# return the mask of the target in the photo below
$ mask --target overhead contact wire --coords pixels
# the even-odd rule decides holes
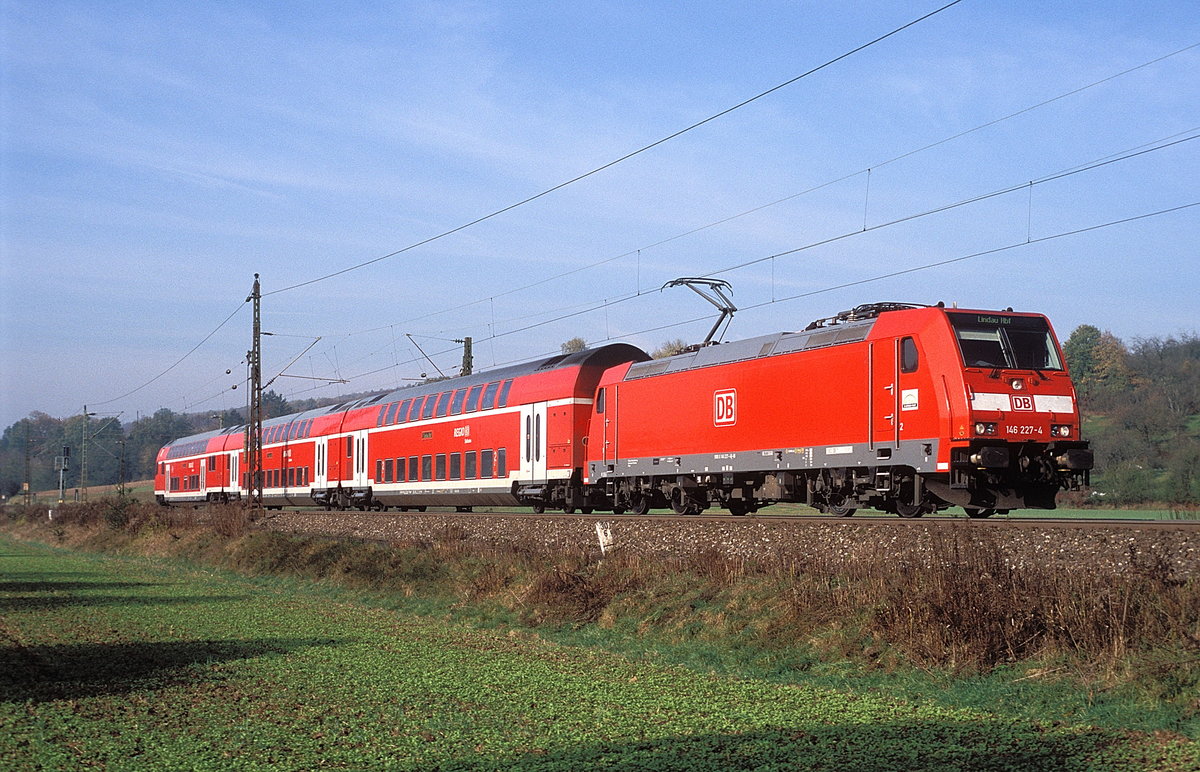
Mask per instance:
[[[506,206],[471,221],[378,257],[302,282],[264,293],[264,297],[290,291],[336,277],[391,258],[462,231],[523,206],[622,163],[746,106],[877,44],[958,4],[964,0],[954,0],[851,50],[837,56],[805,72],[679,130],[584,173],[553,186],[517,202]]]

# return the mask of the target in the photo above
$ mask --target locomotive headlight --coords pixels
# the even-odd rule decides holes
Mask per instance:
[[[1071,425],[1053,425],[1051,429],[1051,435],[1057,437],[1067,437],[1071,436]]]
[[[1025,388],[1025,382],[1020,379],[1014,379],[1009,383],[1014,391],[1019,391]]]
[[[976,422],[974,427],[976,435],[982,435],[986,436],[995,435],[997,426],[996,423],[990,422]]]

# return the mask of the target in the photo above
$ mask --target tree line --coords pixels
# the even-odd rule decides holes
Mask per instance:
[[[140,417],[131,422],[121,422],[117,417],[100,415],[86,417],[81,414],[58,419],[41,412],[34,412],[6,428],[0,438],[0,494],[10,497],[20,493],[27,478],[32,491],[55,490],[60,482],[56,461],[66,456],[67,465],[61,480],[68,497],[85,482],[82,478],[86,459],[86,486],[114,485],[118,482],[151,479],[155,473],[156,454],[162,446],[183,436],[245,424],[242,411],[226,410],[221,412],[178,413],[163,407],[151,415]],[[268,391],[263,395],[264,411],[270,417],[313,408],[345,399],[288,401],[276,392]]]
[[[1092,480],[1093,498],[1119,504],[1154,502],[1200,504],[1200,337],[1192,333],[1174,337],[1138,339],[1128,344],[1093,325],[1082,325],[1072,332],[1063,350],[1076,387],[1084,422],[1083,437],[1091,441],[1097,461]],[[33,491],[57,489],[60,480],[54,462],[69,447],[68,467],[63,474],[64,489],[72,491],[80,486],[85,444],[88,486],[112,485],[118,482],[152,478],[156,454],[163,445],[182,436],[243,424],[241,411],[180,414],[163,407],[152,414],[124,424],[112,417],[76,415],[58,419],[37,411],[6,428],[0,438],[0,495],[18,495],[27,474]],[[264,393],[264,410],[270,418],[363,396],[357,395],[290,402],[272,390]],[[671,340],[652,353],[656,358],[671,355],[687,348],[682,340]],[[587,347],[583,338],[575,338],[562,344],[563,354]]]
[[[1174,337],[1137,339],[1127,345],[1111,333],[1084,324],[1073,331],[1063,348],[1075,384],[1084,420],[1083,436],[1091,441],[1097,462],[1092,480],[1093,496],[1114,503],[1158,502],[1188,504],[1200,503],[1200,337],[1193,333]]]

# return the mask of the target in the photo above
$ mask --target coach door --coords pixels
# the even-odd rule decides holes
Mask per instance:
[[[346,460],[347,464],[343,476],[348,483],[355,488],[364,488],[369,486],[367,448],[368,442],[366,430],[356,432],[346,438],[348,456]]]
[[[329,454],[330,442],[327,438],[318,438],[315,444],[315,453],[312,485],[315,489],[322,490],[327,488],[328,472],[327,466]]]
[[[546,429],[547,403],[541,402],[523,406],[521,414],[522,428],[522,457],[521,462],[522,476],[529,480],[539,481],[547,479],[547,471],[546,448],[547,444]]]

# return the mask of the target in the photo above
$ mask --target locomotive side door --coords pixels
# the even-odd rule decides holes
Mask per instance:
[[[921,406],[922,397],[926,400],[932,399],[932,393],[922,395],[917,387],[917,371],[919,367],[919,357],[915,339],[908,336],[889,340],[875,341],[869,344],[869,359],[870,447],[877,451],[882,448],[899,448],[903,437],[914,437],[912,431],[917,428],[917,413]],[[912,426],[905,427],[906,418]]]
[[[522,406],[521,413],[522,440],[521,449],[521,470],[523,478],[535,481],[547,480],[547,445],[546,428],[547,402],[540,402]]]
[[[898,447],[901,422],[899,364],[897,356],[898,339],[872,341],[868,346],[868,389],[870,423],[869,448],[878,451],[885,448]]]

